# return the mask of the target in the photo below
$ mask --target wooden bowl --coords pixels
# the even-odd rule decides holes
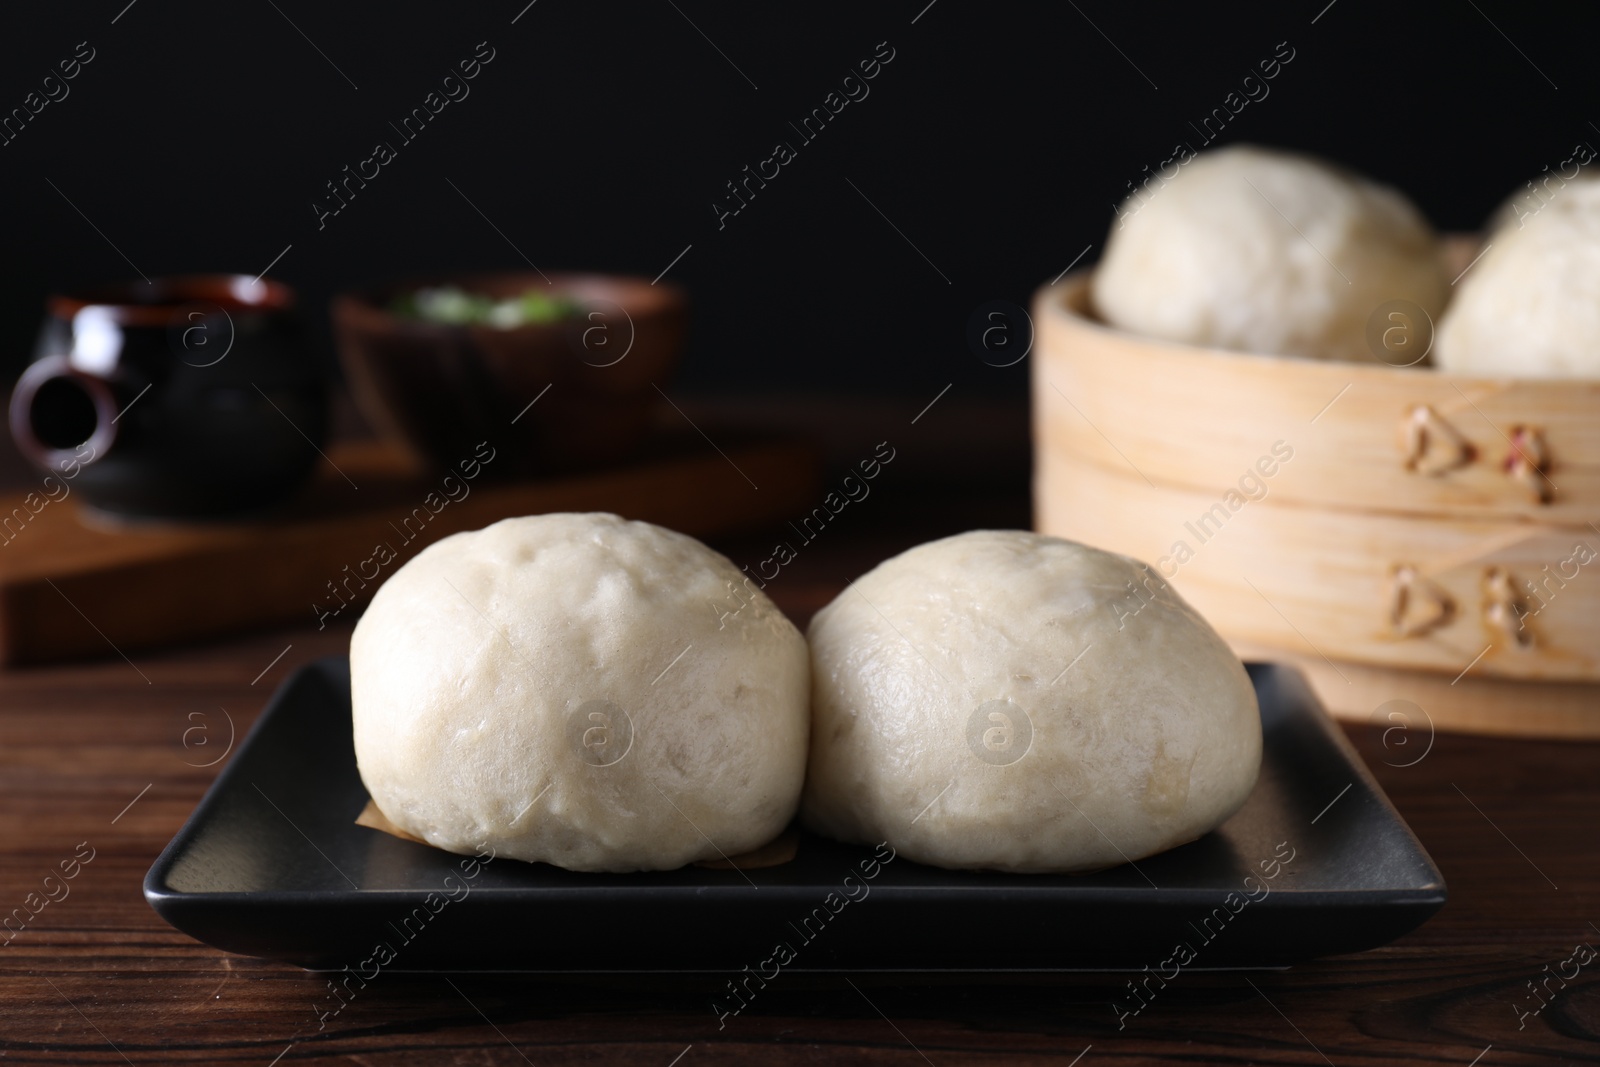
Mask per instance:
[[[425,278],[336,296],[331,309],[341,362],[359,408],[380,431],[444,468],[472,458],[480,441],[495,448],[494,477],[550,473],[601,466],[627,458],[639,447],[659,398],[654,384],[664,382],[680,358],[686,324],[686,297],[680,288],[639,278],[575,274],[503,273]],[[447,285],[501,299],[532,290],[573,298],[583,313],[561,322],[504,329],[483,325],[451,326],[403,317],[389,309],[395,295],[421,287]]]
[[[1229,352],[1132,335],[1098,322],[1091,309],[1089,272],[1082,271],[1036,293],[1033,377],[1036,525],[1040,530],[1123,552],[1151,563],[1242,652],[1301,661],[1325,702],[1340,715],[1370,717],[1390,700],[1412,700],[1437,724],[1493,732],[1600,737],[1600,382],[1471,378],[1422,368],[1305,360]]]

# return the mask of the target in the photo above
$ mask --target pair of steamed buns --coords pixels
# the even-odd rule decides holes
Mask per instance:
[[[1369,322],[1382,306],[1398,300],[1416,305],[1437,328],[1431,362],[1452,373],[1526,377],[1600,377],[1600,194],[1600,182],[1568,181],[1535,214],[1501,212],[1484,254],[1455,289],[1438,240],[1418,210],[1400,192],[1307,156],[1244,146],[1204,152],[1160,184],[1135,193],[1121,206],[1093,283],[1093,304],[1107,323],[1152,337],[1235,350],[1324,360],[1400,363],[1369,340]]]
[[[1258,775],[1262,739],[1254,690],[1238,659],[1204,620],[1146,567],[1122,556],[1027,532],[976,531],[913,548],[861,577],[813,619],[807,640],[733,563],[685,534],[607,514],[551,514],[504,521],[432,544],[382,584],[350,644],[354,738],[360,773],[376,805],[397,828],[456,853],[491,844],[498,854],[585,871],[663,870],[752,851],[780,834],[799,811],[810,828],[850,843],[888,843],[907,858],[940,866],[1028,872],[1083,872],[1141,858],[1202,836],[1242,806]]]

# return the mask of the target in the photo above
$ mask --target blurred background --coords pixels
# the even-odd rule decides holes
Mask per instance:
[[[1205,5],[892,3],[765,6],[682,0],[616,6],[518,0],[462,6],[414,2],[339,6],[272,0],[220,7],[191,0],[103,0],[13,9],[0,16],[0,108],[9,113],[85,40],[95,58],[0,151],[6,251],[0,288],[0,366],[11,379],[26,363],[47,291],[105,281],[204,270],[271,274],[299,288],[321,359],[336,372],[324,309],[334,290],[416,272],[509,268],[588,269],[666,277],[691,289],[694,317],[679,386],[700,393],[905,397],[915,410],[951,382],[950,402],[992,401],[1024,418],[1027,363],[998,369],[975,358],[965,339],[969,315],[992,298],[1021,303],[1081,254],[1098,256],[1117,201],[1181,141],[1202,147],[1195,126],[1285,41],[1294,58],[1216,138],[1309,149],[1402,187],[1442,229],[1473,229],[1512,187],[1567,158],[1578,141],[1600,145],[1588,49],[1600,22],[1594,7],[1529,10],[1498,0],[1407,7],[1361,0]],[[409,144],[391,129],[484,41],[495,59]],[[885,41],[894,58],[811,143],[792,129]],[[313,204],[381,139],[396,144],[397,158],[320,228]],[[790,141],[798,155],[737,214],[718,221],[729,183],[770,156],[775,142]]]

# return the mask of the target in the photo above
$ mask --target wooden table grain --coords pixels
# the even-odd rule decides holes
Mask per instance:
[[[1121,1029],[1111,1006],[1126,976],[1086,974],[992,979],[785,975],[721,1028],[702,983],[385,974],[321,1030],[312,1004],[325,996],[325,979],[291,966],[218,952],[166,926],[143,901],[142,876],[227,761],[227,736],[246,731],[275,687],[299,665],[346,649],[348,628],[298,628],[127,659],[108,647],[104,659],[0,672],[0,915],[26,915],[0,933],[0,1063],[431,1064],[658,1065],[873,1063],[906,1065],[1223,1063],[1252,1064],[1568,1064],[1600,1060],[1600,960],[1579,967],[1583,946],[1600,945],[1600,746],[1437,734],[1422,760],[1426,736],[1386,737],[1377,726],[1348,725],[1350,736],[1447,877],[1451,901],[1435,919],[1391,946],[1272,972],[1185,972]],[[895,504],[895,523],[842,525],[771,587],[783,607],[802,622],[852,576],[889,553],[983,517],[998,525],[1027,525],[1025,497],[985,510],[942,507],[937,521]],[[725,547],[738,560],[761,548],[755,541]],[[1004,912],[972,917],[1003,931]],[[199,588],[172,591],[175,597],[205,597]]]

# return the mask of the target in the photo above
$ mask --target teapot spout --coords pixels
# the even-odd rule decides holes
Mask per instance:
[[[106,456],[116,441],[121,408],[116,391],[108,381],[73,367],[66,356],[56,355],[34,362],[20,377],[12,393],[9,414],[11,432],[20,451],[37,466],[58,472],[77,469]]]

